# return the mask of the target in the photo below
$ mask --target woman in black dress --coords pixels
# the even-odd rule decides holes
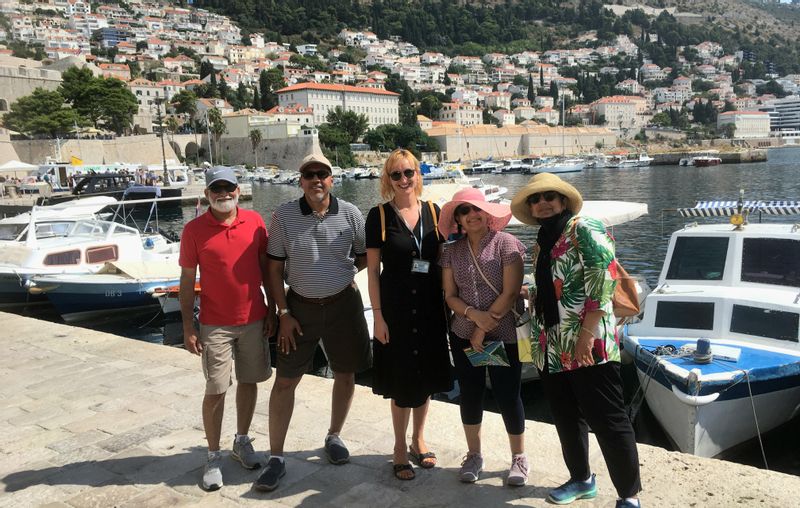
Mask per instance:
[[[409,480],[416,477],[408,457],[413,459],[423,468],[435,467],[437,457],[427,447],[424,437],[424,428],[431,394],[452,389],[451,369],[447,343],[447,326],[438,260],[443,239],[437,229],[439,208],[431,203],[418,200],[423,188],[417,157],[405,149],[397,149],[387,158],[381,177],[381,195],[389,201],[370,209],[366,223],[366,237],[369,291],[374,320],[373,355],[373,392],[391,399],[391,410],[395,439],[393,458],[394,475],[400,480]],[[411,443],[407,446],[407,426],[413,419]]]

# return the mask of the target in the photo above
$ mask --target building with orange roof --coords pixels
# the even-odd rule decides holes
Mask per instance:
[[[279,106],[287,106],[298,104],[313,110],[315,125],[325,123],[328,113],[338,107],[346,111],[350,111],[367,116],[369,128],[374,128],[380,125],[399,123],[399,94],[382,89],[339,84],[301,83],[286,87],[277,91]]]

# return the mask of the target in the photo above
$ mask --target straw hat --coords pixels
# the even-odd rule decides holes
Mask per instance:
[[[493,230],[502,230],[508,223],[511,219],[512,214],[508,205],[487,202],[484,195],[480,190],[473,188],[467,188],[458,191],[454,194],[451,200],[442,207],[438,226],[439,230],[446,239],[451,234],[457,232],[457,225],[455,221],[454,213],[458,206],[465,203],[473,205],[490,215],[492,219],[489,224]]]
[[[577,189],[554,174],[545,172],[534,175],[528,182],[527,185],[518,191],[513,198],[510,207],[515,218],[524,223],[531,225],[539,225],[538,221],[532,214],[529,206],[527,202],[528,197],[534,194],[549,191],[555,191],[566,197],[566,208],[574,214],[578,214],[581,209],[583,204],[583,200],[581,195]]]

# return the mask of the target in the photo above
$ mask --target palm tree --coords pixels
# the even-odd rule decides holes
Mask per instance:
[[[166,128],[170,133],[170,137],[173,142],[174,140],[174,135],[177,131],[179,127],[178,120],[173,116],[171,116],[166,119],[165,125],[166,123]]]
[[[226,126],[222,119],[222,114],[218,108],[213,108],[207,111],[209,124],[208,126],[214,140],[214,147],[220,159],[220,164],[222,161],[221,151],[219,148],[219,142],[222,134],[227,132]]]
[[[255,160],[255,167],[258,168],[258,149],[260,144],[262,140],[262,134],[260,129],[254,129],[249,132],[249,136],[253,149]]]

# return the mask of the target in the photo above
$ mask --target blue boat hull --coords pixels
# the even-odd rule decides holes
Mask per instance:
[[[676,358],[652,354],[657,346],[668,344],[678,347],[695,342],[686,340],[665,338],[625,337],[625,347],[634,358],[637,372],[649,406],[673,442],[681,451],[707,457],[718,456],[734,446],[785,423],[800,414],[800,356],[747,344],[735,344],[742,351],[737,363],[717,359],[710,364],[695,364],[690,357]]]
[[[151,307],[156,308],[160,307],[158,301],[148,290],[155,288],[178,284],[180,279],[172,279],[144,283],[106,284],[64,284],[46,293],[49,300],[66,322],[75,322],[116,312],[134,309],[140,310]]]

